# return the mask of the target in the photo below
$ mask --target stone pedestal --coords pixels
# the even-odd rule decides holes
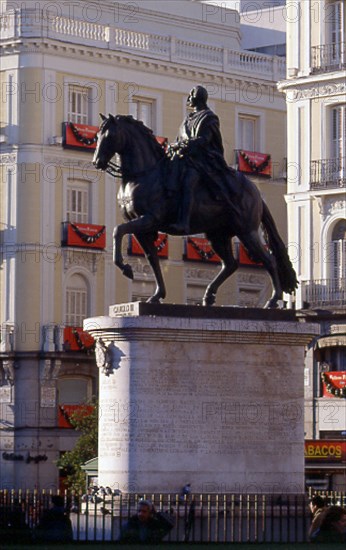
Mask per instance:
[[[86,320],[83,327],[97,339],[96,358],[100,371],[99,484],[131,492],[176,492],[187,483],[191,483],[193,492],[299,493],[304,491],[304,348],[312,339],[318,328],[305,322],[305,318],[291,311],[232,308],[216,308],[130,303],[110,307],[110,315]]]

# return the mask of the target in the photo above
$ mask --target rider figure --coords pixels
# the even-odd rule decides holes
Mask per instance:
[[[187,100],[187,106],[193,109],[186,117],[180,127],[176,143],[170,147],[171,159],[170,172],[167,183],[168,194],[177,190],[181,183],[183,187],[183,195],[178,222],[170,227],[176,231],[188,234],[190,230],[190,218],[193,206],[194,191],[198,182],[202,177],[209,186],[213,185],[214,196],[218,196],[230,204],[230,195],[236,192],[233,186],[232,169],[226,164],[220,129],[219,118],[209,108],[207,104],[208,94],[207,90],[201,86],[196,86],[191,90]]]

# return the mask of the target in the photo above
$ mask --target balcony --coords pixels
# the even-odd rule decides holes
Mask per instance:
[[[329,189],[346,188],[346,157],[338,157],[340,158],[324,159],[311,161],[310,168],[310,175],[311,189]]]
[[[309,304],[309,307],[314,308],[318,307],[323,308],[335,307],[336,308],[344,307],[346,304],[346,279],[342,278],[343,279],[324,279],[305,281],[301,282],[303,301]]]
[[[192,65],[219,71],[234,75],[234,73],[276,81],[284,78],[286,73],[286,62],[284,58],[248,51],[241,51],[225,48],[217,45],[198,42],[140,30],[122,28],[111,21],[107,24],[95,23],[61,14],[57,15],[56,10],[49,11],[49,6],[43,10],[36,8],[25,8],[11,9],[0,16],[1,40],[21,40],[27,38],[34,38],[81,45],[85,48],[89,47],[106,50],[108,56],[112,52],[123,52],[188,66]]]
[[[312,73],[327,72],[339,71],[346,68],[345,43],[346,42],[334,43],[311,47],[311,63]]]

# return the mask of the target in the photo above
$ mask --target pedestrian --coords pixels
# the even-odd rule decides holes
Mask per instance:
[[[341,543],[346,542],[346,509],[340,506],[334,505],[325,508],[321,513],[320,518],[319,526],[311,538],[311,541],[315,543]]]
[[[55,495],[51,497],[52,507],[44,512],[34,533],[34,538],[35,542],[73,542],[73,533],[71,520],[65,510],[63,497],[59,495]]]
[[[315,533],[319,527],[321,515],[325,507],[326,503],[325,499],[319,495],[315,495],[310,498],[309,503],[309,507],[312,514],[312,520],[308,534],[308,539],[311,541]]]
[[[156,512],[154,505],[149,500],[141,499],[138,504],[137,513],[130,517],[129,521],[122,527],[119,539],[119,542],[130,543],[145,543],[152,544],[159,543],[172,529],[175,523],[173,518],[168,514],[161,512]]]

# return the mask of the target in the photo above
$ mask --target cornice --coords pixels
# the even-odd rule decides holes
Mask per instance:
[[[337,74],[333,73],[329,73],[328,75],[309,77],[302,79],[298,79],[282,81],[278,83],[278,91],[286,93],[289,102],[302,98],[311,98],[325,96],[344,94],[346,93],[346,71],[339,71]]]
[[[92,61],[105,64],[109,69],[109,64],[112,63],[112,69],[116,66],[122,66],[131,69],[140,70],[155,74],[160,73],[171,76],[194,80],[208,80],[213,83],[222,85],[243,87],[250,86],[255,82],[263,89],[270,89],[270,93],[281,97],[281,91],[277,91],[277,83],[273,80],[268,80],[255,73],[247,75],[243,72],[237,73],[236,67],[232,73],[226,73],[219,70],[214,70],[208,67],[188,64],[183,64],[144,56],[127,51],[109,50],[70,43],[56,41],[52,39],[26,39],[8,44],[0,44],[0,50],[4,48],[3,54],[7,55],[44,54],[53,55],[59,57],[70,57],[77,61],[82,60]],[[41,61],[37,67],[42,67]]]

